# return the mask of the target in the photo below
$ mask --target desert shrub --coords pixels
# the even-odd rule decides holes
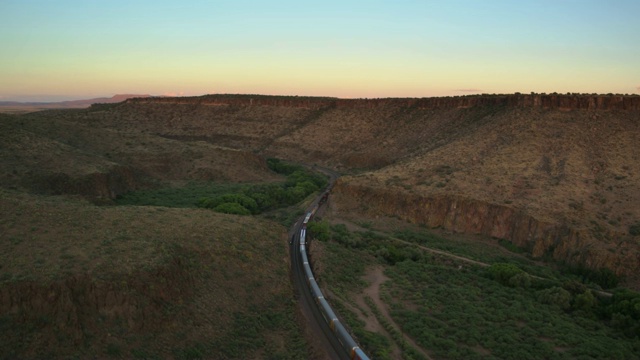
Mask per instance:
[[[302,179],[304,180],[298,183],[297,183],[295,187],[301,188],[304,192],[305,194],[309,194],[319,190],[319,188],[316,184],[311,181],[307,179]]]
[[[219,205],[226,203],[236,203],[249,210],[250,214],[258,214],[266,211],[293,205],[301,201],[314,192],[327,185],[327,180],[323,175],[311,172],[300,166],[287,164],[275,159],[268,159],[269,168],[279,173],[288,175],[286,182],[278,184],[264,184],[249,186],[245,186],[242,190],[211,197],[203,197],[198,202],[198,206],[213,209],[215,210]]]
[[[572,297],[570,292],[560,287],[555,286],[550,288],[538,291],[537,294],[538,301],[542,303],[559,307],[561,309],[566,310],[571,307],[571,303]]]
[[[247,209],[241,205],[237,203],[229,202],[231,203],[224,203],[219,205],[212,209],[214,210],[214,211],[223,213],[241,215],[251,215],[251,212]]]
[[[282,208],[298,203],[314,192],[326,186],[328,182],[324,175],[307,170],[301,166],[288,164],[276,159],[268,159],[267,163],[270,169],[287,177],[286,182],[250,185],[244,184],[192,183],[180,188],[167,188],[140,190],[118,196],[116,203],[120,205],[146,205],[189,208],[190,207],[201,207],[215,210],[220,205],[226,203],[238,203],[252,214],[259,214],[266,211]]]
[[[604,289],[608,289],[615,288],[618,284],[620,280],[618,276],[612,271],[606,268],[596,269],[590,269],[583,266],[569,266],[564,269],[567,273],[568,272],[572,273],[581,277],[582,282],[590,282],[594,283],[598,285]]]
[[[264,184],[262,185],[256,185],[245,189],[244,194],[254,199],[258,205],[261,212],[272,209],[277,208],[286,203],[286,192],[284,186],[281,184]]]
[[[371,249],[375,247],[375,245],[365,239],[362,232],[355,232],[353,233],[349,232],[345,225],[339,224],[331,228],[331,239],[345,247],[355,249],[362,249],[369,248]]]
[[[514,287],[520,287],[527,288],[531,286],[531,278],[528,274],[524,272],[521,272],[511,277],[507,282],[509,286]]]
[[[418,250],[411,247],[403,246],[397,246],[390,244],[385,245],[377,247],[379,248],[373,253],[378,257],[383,259],[387,264],[392,265],[408,260],[416,261],[422,259],[422,253]]]
[[[192,208],[200,205],[202,199],[211,198],[227,193],[236,193],[248,185],[238,184],[224,184],[212,182],[191,182],[182,187],[174,188],[166,188],[144,189],[133,191],[126,194],[120,195],[115,200],[118,205],[128,205],[157,206],[187,208]]]
[[[524,272],[514,264],[506,263],[496,263],[487,268],[487,273],[488,277],[492,279],[500,282],[505,285],[509,285],[510,279]]]
[[[581,294],[588,290],[587,286],[586,285],[575,280],[570,280],[572,281],[567,281],[562,284],[562,288],[568,291],[573,295],[576,295]]]
[[[612,326],[623,331],[625,335],[632,338],[636,337],[640,338],[640,293],[625,289],[623,289],[614,293],[610,304],[605,307],[604,312],[606,318],[610,319]]]
[[[598,301],[597,299],[590,290],[587,290],[581,294],[576,295],[573,300],[572,309],[575,310],[580,310],[588,312],[592,312],[598,305]]]
[[[331,226],[331,238],[336,241],[340,243],[342,243],[346,241],[350,236],[349,231],[346,226],[347,225],[341,224],[338,224]]]
[[[323,241],[327,241],[330,239],[330,235],[329,224],[325,221],[318,221],[320,222],[312,221],[307,226],[307,230],[309,234],[314,238]]]
[[[299,201],[305,198],[308,193],[306,192],[304,188],[297,186],[293,186],[295,187],[291,187],[287,188],[285,193],[284,200],[284,204],[294,204]]]
[[[630,226],[629,227],[629,234],[633,236],[637,236],[640,235],[640,222],[637,223]]]
[[[268,168],[279,174],[288,175],[302,168],[299,166],[287,163],[275,158],[269,158],[266,160]]]
[[[592,274],[591,279],[603,288],[608,289],[614,288],[619,284],[620,279],[614,272],[607,268],[603,268],[597,270]]]
[[[201,199],[200,203],[202,207],[213,209],[217,209],[221,205],[230,203],[234,203],[240,205],[245,209],[249,211],[249,214],[253,213],[257,213],[259,209],[256,201],[252,198],[243,194],[225,194],[211,199],[207,198]]]

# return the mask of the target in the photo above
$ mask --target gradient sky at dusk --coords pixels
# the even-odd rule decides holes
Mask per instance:
[[[358,97],[416,97],[489,93],[537,92],[640,93],[640,1],[541,0],[359,1],[250,1],[240,0],[218,1],[108,1],[86,0],[70,1],[0,0],[0,100],[51,101],[107,96],[119,93],[166,95],[199,95],[209,93],[245,93]]]

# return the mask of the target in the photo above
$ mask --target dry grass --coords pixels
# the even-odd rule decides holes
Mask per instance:
[[[637,114],[620,112],[596,112],[527,111],[514,109],[494,116],[491,122],[475,130],[460,129],[460,134],[446,145],[419,152],[414,156],[379,171],[365,174],[350,181],[376,187],[393,187],[399,191],[423,195],[442,194],[453,194],[499,204],[506,204],[516,208],[526,208],[528,212],[540,219],[562,220],[575,227],[589,227],[592,221],[614,231],[624,233],[630,224],[640,217],[640,208],[632,205],[640,202],[640,160],[635,149],[640,140]]]
[[[111,191],[110,197],[129,190],[147,186],[155,182],[182,182],[190,180],[207,181],[253,182],[275,180],[276,176],[269,171],[264,160],[252,153],[223,147],[201,141],[187,142],[169,139],[160,136],[117,129],[97,127],[93,124],[73,122],[73,116],[79,116],[77,111],[50,111],[19,116],[3,116],[0,120],[0,144],[4,151],[0,167],[0,184],[9,187],[20,188],[41,193],[78,193],[89,196],[99,197]],[[100,180],[122,182],[116,189],[98,189]]]
[[[302,339],[292,342],[286,340],[298,333],[288,273],[286,229],[274,223],[253,218],[218,214],[206,210],[151,207],[97,207],[81,199],[36,196],[0,189],[0,275],[0,295],[13,301],[0,303],[4,327],[13,328],[12,335],[2,341],[3,355],[24,357],[108,356],[107,346],[115,345],[124,357],[130,357],[135,349],[144,349],[146,355],[188,357],[190,351],[211,358],[219,358],[234,353],[239,357],[262,357],[264,338],[272,344],[268,352],[288,357],[301,352],[305,345]],[[244,348],[225,339],[233,336],[246,321],[258,321],[251,339],[237,340],[248,342]],[[65,293],[67,288],[82,298],[69,302],[61,298],[52,302],[50,292]],[[51,304],[44,306],[33,300],[48,297]],[[77,318],[60,318],[60,313],[77,313]],[[271,332],[274,326],[281,326],[283,331]]]
[[[138,317],[108,316],[101,328],[96,318],[114,309],[81,313],[85,320],[52,320],[33,331],[16,332],[12,339],[25,338],[25,343],[8,343],[29,357],[51,357],[28,349],[54,349],[54,355],[89,357],[194,357],[203,352],[211,353],[218,344],[206,339],[217,339],[232,343],[235,337],[271,320],[249,321],[272,308],[279,314],[293,314],[286,262],[286,240],[279,237],[285,229],[271,222],[216,214],[204,210],[149,207],[97,207],[78,197],[36,196],[30,193],[61,193],[110,198],[130,190],[159,184],[178,184],[193,180],[240,182],[275,181],[261,156],[271,156],[334,167],[351,174],[343,182],[417,196],[452,195],[517,209],[543,221],[548,220],[590,232],[613,252],[637,251],[637,237],[627,237],[628,227],[640,221],[640,156],[636,148],[640,141],[640,117],[636,111],[553,110],[483,106],[467,108],[429,109],[401,106],[390,102],[385,106],[312,108],[277,106],[202,106],[192,103],[135,103],[100,106],[85,110],[55,110],[19,115],[0,114],[0,251],[0,292],[31,286],[44,294],[47,286],[75,288],[68,282],[79,277],[90,284],[106,283],[126,298],[155,304],[145,311],[127,305],[128,312],[149,320],[143,332]],[[216,354],[220,357],[264,357],[279,352],[264,344],[241,355]],[[270,334],[267,342],[280,350],[294,331],[288,318],[289,330]],[[7,309],[13,298],[6,296],[1,304]],[[267,326],[257,330],[257,339],[267,333]],[[57,339],[55,334],[67,334],[69,339]],[[245,348],[247,344],[234,343],[234,349]],[[75,331],[84,323],[87,333]],[[68,323],[69,331],[55,326]],[[164,276],[177,270],[176,278]]]

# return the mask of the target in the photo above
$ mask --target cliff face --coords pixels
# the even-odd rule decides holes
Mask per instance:
[[[589,95],[577,94],[573,95],[551,94],[514,94],[512,95],[478,95],[451,97],[414,98],[349,99],[343,99],[315,97],[279,96],[249,95],[208,95],[197,97],[165,98],[133,98],[125,101],[129,104],[185,104],[209,106],[271,106],[316,109],[329,107],[342,108],[372,108],[384,106],[390,106],[425,109],[462,108],[478,106],[492,106],[529,107],[570,110],[574,109],[593,110],[640,110],[640,96],[634,95]]]
[[[99,201],[114,199],[118,196],[130,191],[143,187],[147,182],[142,174],[138,171],[129,167],[121,166],[116,166],[105,172],[98,172],[76,177],[62,172],[46,175],[40,175],[24,179],[22,185],[26,188],[36,193],[51,194],[59,195],[62,194],[69,194],[80,195],[92,200]]]
[[[640,221],[640,167],[637,146],[640,142],[640,96],[597,95],[515,94],[408,99],[355,99],[246,95],[213,95],[173,98],[135,98],[116,105],[94,105],[89,111],[69,113],[71,126],[62,131],[54,127],[38,129],[40,134],[56,133],[56,139],[99,155],[110,154],[109,160],[156,178],[171,180],[188,179],[259,181],[269,176],[259,157],[272,156],[309,164],[319,164],[348,172],[357,170],[363,178],[345,177],[341,187],[378,194],[393,206],[383,211],[387,214],[400,214],[410,220],[463,232],[476,232],[510,240],[528,249],[536,256],[550,255],[560,260],[581,263],[594,268],[605,266],[620,272],[636,268],[639,261],[627,254],[634,241],[627,241],[629,227]],[[132,183],[133,176],[118,173],[101,177],[94,170],[81,172],[88,183],[101,184],[99,194],[113,194]],[[103,136],[86,130],[74,137],[66,136],[80,128],[109,130],[120,146],[99,143]],[[56,187],[66,187],[69,182],[65,177],[49,181]],[[48,153],[67,151],[57,145]],[[32,156],[24,156],[14,163],[22,164]],[[626,265],[615,265],[613,258],[620,259]],[[19,143],[34,142],[32,137]],[[105,162],[101,169],[114,164]],[[376,203],[376,196],[366,200]],[[86,164],[96,164],[92,158]]]
[[[178,303],[192,295],[192,281],[180,259],[176,258],[167,267],[159,269],[154,273],[137,273],[132,276],[114,281],[97,280],[88,275],[79,275],[46,284],[41,282],[14,282],[0,286],[0,313],[4,318],[13,323],[16,331],[9,336],[20,337],[21,324],[37,324],[41,335],[40,339],[34,341],[35,347],[55,345],[59,350],[71,345],[81,345],[88,337],[103,333],[105,328],[114,330],[122,326],[130,332],[139,333],[145,330],[155,329],[163,323],[163,307],[167,304]],[[65,333],[65,338],[56,337],[56,333]]]
[[[559,222],[540,220],[523,210],[509,206],[450,195],[432,196],[421,196],[403,192],[352,185],[339,180],[333,190],[333,199],[339,203],[342,211],[360,211],[372,216],[381,215],[398,217],[413,223],[426,225],[432,228],[444,228],[455,232],[481,234],[509,241],[520,247],[528,250],[534,258],[549,256],[559,261],[577,265],[582,265],[592,269],[607,268],[620,275],[635,276],[640,269],[640,254],[638,246],[632,241],[610,244],[597,239],[590,230],[571,228]],[[599,234],[607,238],[625,239],[628,235],[619,233]]]
[[[582,126],[588,126],[594,117],[619,112],[626,114],[637,114],[640,107],[640,96],[596,95],[521,95],[490,95],[425,98],[349,99],[247,95],[209,95],[198,97],[130,99],[120,105],[102,111],[98,106],[83,121],[98,122],[106,126],[141,130],[148,133],[183,139],[197,139],[220,145],[298,161],[316,163],[339,168],[380,168],[412,155],[417,151],[451,142],[459,135],[492,122],[495,116],[513,116],[514,125],[522,121],[514,117],[525,117],[527,122],[559,113],[568,113],[567,120],[582,122]]]

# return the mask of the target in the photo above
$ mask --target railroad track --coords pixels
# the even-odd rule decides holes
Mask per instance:
[[[318,336],[318,340],[325,351],[328,359],[369,359],[350,336],[324,298],[311,272],[309,264],[304,265],[308,260],[305,241],[306,225],[313,213],[318,209],[324,193],[318,196],[306,210],[304,216],[296,222],[289,232],[292,280],[297,291],[299,301],[302,311],[306,318],[312,331]],[[335,172],[325,169],[320,170],[329,176],[329,190],[333,185],[338,176]]]

